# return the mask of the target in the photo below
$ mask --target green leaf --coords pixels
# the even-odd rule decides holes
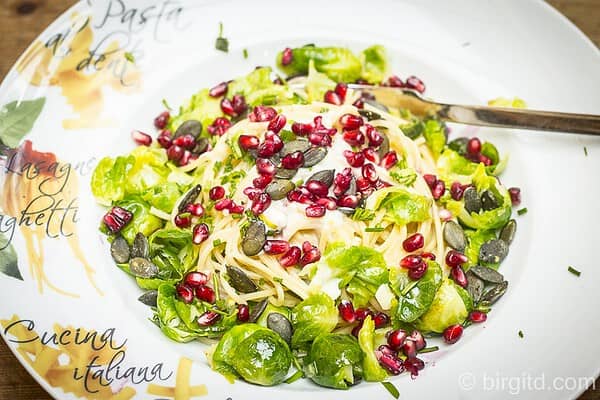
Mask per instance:
[[[359,345],[364,354],[363,363],[363,376],[366,381],[371,382],[380,382],[386,379],[388,375],[386,371],[381,367],[375,355],[374,332],[374,323],[370,316],[367,316],[363,323],[363,325],[359,332],[358,339]]]
[[[0,109],[0,141],[9,147],[14,148],[18,147],[22,138],[30,132],[35,122],[39,116],[45,104],[45,98],[44,97],[33,100],[14,101],[6,105]]]
[[[394,385],[393,383],[389,382],[382,382],[382,384],[389,393],[396,399],[400,398],[400,394],[398,390]]]
[[[446,328],[451,325],[462,323],[467,317],[473,306],[472,300],[467,292],[461,287],[457,285],[447,277],[443,282],[436,294],[434,300],[425,314],[416,321],[415,326],[423,332],[432,332],[441,333]]]
[[[393,186],[376,191],[373,195],[368,198],[365,208],[369,210],[377,210],[381,209],[385,210],[385,215],[384,220],[398,224],[403,225],[413,222],[421,222],[430,219],[431,200],[424,196],[410,192],[398,186]]]
[[[0,272],[6,275],[14,278],[19,280],[23,280],[22,276],[18,268],[18,262],[17,255],[12,245],[8,241],[8,240],[4,235],[0,233]]]
[[[417,281],[413,281],[409,278],[405,269],[396,268],[390,269],[390,281],[392,288],[399,296],[399,301],[396,314],[396,318],[403,322],[412,322],[428,311],[433,302],[439,287],[442,283],[442,271],[439,265],[435,262],[429,261],[427,271],[423,277]]]
[[[380,84],[384,79],[388,69],[387,55],[384,47],[380,45],[375,45],[366,49],[361,53],[360,57],[362,64],[362,78],[373,84]]]
[[[423,134],[424,137],[428,146],[436,157],[440,155],[444,148],[446,143],[445,127],[443,123],[434,119],[430,119],[425,122],[425,128]]]

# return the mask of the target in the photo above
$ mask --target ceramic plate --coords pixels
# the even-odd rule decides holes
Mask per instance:
[[[98,227],[102,211],[90,194],[90,175],[99,158],[131,150],[130,129],[152,130],[152,118],[164,109],[162,98],[176,106],[202,87],[247,73],[257,65],[273,65],[276,52],[285,47],[310,43],[343,45],[358,49],[374,43],[384,44],[391,54],[393,71],[403,75],[417,74],[427,83],[429,96],[443,101],[481,104],[500,96],[525,98],[531,108],[593,113],[600,111],[600,53],[571,23],[541,1],[503,0],[433,0],[357,2],[305,0],[290,7],[276,1],[152,0],[87,0],[75,5],[47,29],[19,60],[0,86],[0,138],[7,147],[30,151],[41,169],[49,165],[44,176],[33,166],[20,171],[6,156],[0,179],[2,194],[0,198],[0,314],[2,335],[21,362],[53,397],[63,399],[193,398],[204,395],[212,399],[289,398],[392,398],[380,384],[362,384],[341,394],[303,382],[266,389],[241,382],[230,384],[206,365],[202,344],[175,344],[150,323],[151,311],[135,300],[140,291],[128,277],[115,268]],[[483,129],[476,134],[494,141],[503,153],[510,153],[510,164],[502,180],[522,189],[527,214],[517,217],[520,229],[503,269],[511,288],[494,309],[486,323],[470,328],[458,344],[427,355],[428,366],[415,381],[404,375],[393,380],[403,398],[503,398],[514,393],[530,399],[575,398],[598,374],[600,289],[600,273],[594,257],[600,235],[600,193],[596,173],[600,168],[600,140],[583,136]],[[214,50],[220,20],[230,44],[229,54]],[[454,133],[475,133],[475,129],[454,127]],[[581,272],[580,278],[567,271],[569,264]]]

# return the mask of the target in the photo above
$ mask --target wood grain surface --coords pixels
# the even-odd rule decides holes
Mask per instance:
[[[0,0],[0,77],[4,77],[10,68],[27,47],[46,27],[75,2],[71,0]],[[46,400],[51,398],[35,381],[18,362],[2,340],[0,340],[0,400]],[[551,4],[564,14],[588,36],[596,45],[600,47],[600,0],[549,0]],[[596,389],[591,389],[581,396],[579,400],[600,400],[600,378],[595,385]]]

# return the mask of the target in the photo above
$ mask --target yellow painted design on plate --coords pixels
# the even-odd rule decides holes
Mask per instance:
[[[206,385],[191,386],[190,383],[191,370],[193,362],[189,358],[181,357],[178,367],[175,387],[162,386],[154,384],[150,384],[147,389],[148,394],[169,398],[176,400],[189,400],[194,397],[206,396],[208,392]]]

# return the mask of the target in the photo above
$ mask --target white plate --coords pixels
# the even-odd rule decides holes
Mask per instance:
[[[50,340],[54,324],[73,329],[61,339],[72,343],[79,327],[98,332],[96,342],[105,331],[119,350],[105,351],[104,357],[123,357],[120,375],[127,367],[148,368],[144,381],[139,376],[110,385],[115,391],[124,385],[135,398],[157,398],[147,393],[149,383],[177,389],[178,399],[184,397],[188,386],[205,385],[210,399],[281,398],[354,398],[389,396],[380,384],[363,384],[343,394],[302,382],[267,389],[239,382],[231,385],[207,367],[200,344],[178,345],[167,340],[148,320],[151,311],[134,300],[138,290],[126,276],[115,269],[97,228],[101,213],[89,191],[90,168],[102,156],[125,152],[131,147],[128,132],[133,128],[150,129],[152,117],[162,110],[163,97],[175,106],[202,87],[248,72],[256,65],[272,65],[276,52],[286,46],[309,43],[345,45],[355,48],[379,42],[387,47],[392,55],[393,70],[401,75],[417,74],[427,83],[429,97],[455,102],[480,103],[499,96],[522,96],[532,108],[594,113],[600,111],[600,53],[576,28],[542,1],[505,0],[403,1],[351,2],[306,0],[291,7],[275,1],[186,1],[82,1],[51,25],[12,71],[0,86],[0,104],[45,97],[47,102],[28,137],[36,150],[51,152],[73,168],[63,191],[56,195],[39,180],[24,180],[18,194],[0,197],[4,214],[16,216],[21,223],[23,211],[39,215],[44,207],[35,197],[43,190],[48,201],[74,201],[79,223],[63,225],[66,236],[48,237],[44,227],[49,214],[40,217],[41,227],[16,226],[12,240],[23,281],[0,275],[0,319],[9,320],[13,315],[24,321],[2,331],[2,335],[32,375],[56,398],[108,398],[105,391],[94,394],[93,384],[76,394],[67,393],[74,376],[82,376],[91,360],[89,343],[69,346],[42,345],[41,339]],[[501,151],[510,153],[511,161],[502,181],[523,188],[523,204],[530,212],[518,218],[520,230],[503,270],[511,284],[507,295],[494,309],[485,325],[469,328],[461,342],[428,356],[429,365],[415,381],[405,376],[393,380],[404,398],[504,398],[513,393],[529,399],[574,398],[599,374],[600,341],[595,340],[600,327],[597,311],[600,306],[599,273],[595,254],[600,236],[600,191],[595,173],[600,169],[600,140],[589,137],[480,129],[478,135],[495,140]],[[125,63],[122,50],[109,61],[98,61],[99,72],[84,64],[90,50],[104,52],[111,41],[134,55],[139,69],[120,72]],[[229,55],[213,49],[221,20],[231,44]],[[89,267],[89,275],[70,245],[80,245]],[[11,219],[4,216],[0,230],[12,235]],[[61,43],[45,65],[42,55],[56,43]],[[19,328],[21,341],[36,332],[39,338],[28,344],[16,342]],[[0,180],[5,189],[13,173],[3,170]],[[190,376],[185,376],[185,357],[194,360]],[[7,204],[21,194],[27,197],[9,210]],[[583,272],[579,279],[567,271],[569,264]],[[101,359],[99,370],[106,372],[108,359]],[[35,250],[27,251],[27,238],[35,243]],[[57,360],[58,364],[46,365],[43,360]],[[251,57],[241,57],[246,47]]]

